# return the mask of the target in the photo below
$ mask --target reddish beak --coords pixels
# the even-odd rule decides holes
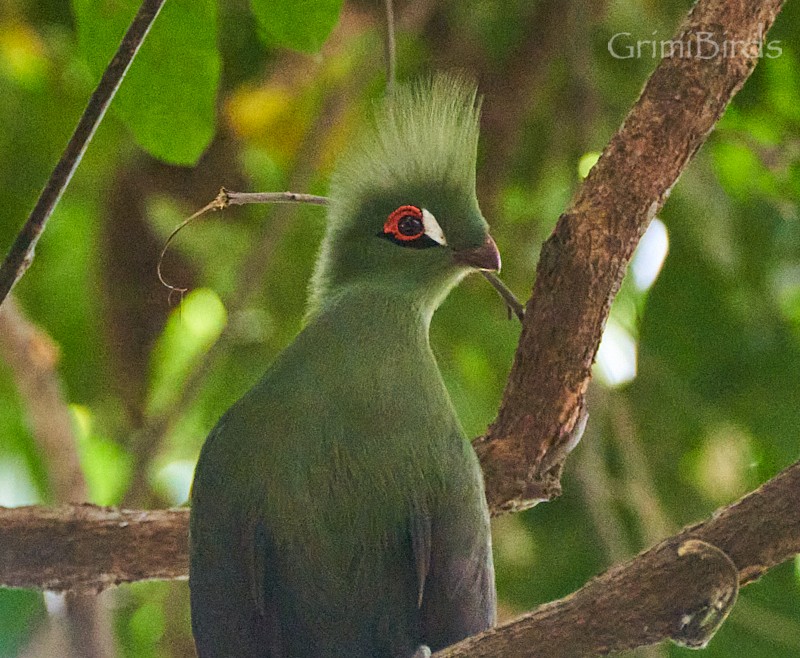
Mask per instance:
[[[465,250],[455,251],[453,255],[455,261],[460,264],[469,266],[481,270],[499,272],[501,268],[501,258],[495,242],[491,236],[487,235],[485,242],[479,247]]]

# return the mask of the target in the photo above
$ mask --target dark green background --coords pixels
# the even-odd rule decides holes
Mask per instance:
[[[324,41],[341,2],[169,0],[40,243],[34,265],[14,291],[21,308],[58,344],[60,375],[93,503],[159,507],[183,504],[199,446],[221,412],[251,385],[301,325],[307,283],[324,226],[324,212],[316,208],[246,207],[213,216],[181,233],[164,264],[167,279],[191,289],[180,309],[155,278],[155,262],[170,228],[214,197],[221,185],[244,191],[324,192],[332,163],[383,86],[381,2],[347,2],[332,36]],[[666,228],[670,252],[653,287],[644,289],[629,276],[612,310],[613,331],[602,349],[635,351],[638,364],[633,380],[614,383],[598,372],[590,394],[591,420],[583,442],[567,463],[562,498],[494,524],[499,593],[504,617],[569,593],[593,575],[758,486],[800,456],[800,8],[790,1],[768,37],[782,50],[779,57],[764,59],[675,188],[659,219]],[[435,69],[461,69],[476,78],[485,97],[478,177],[481,203],[504,257],[504,279],[523,298],[529,292],[540,247],[590,164],[618,126],[656,63],[645,46],[642,58],[615,59],[606,46],[614,33],[629,32],[620,43],[669,38],[690,3],[625,0],[593,3],[461,0],[397,3],[400,78]],[[136,2],[115,0],[6,0],[0,8],[0,249],[4,253],[44,184]],[[474,276],[452,295],[435,318],[431,339],[463,422],[470,435],[479,435],[494,416],[520,331],[487,284]],[[788,563],[743,591],[738,606],[704,655],[767,658],[800,655],[800,562]],[[192,656],[185,582],[126,585],[103,595],[120,657]],[[48,482],[49,456],[40,453],[10,371],[0,361],[0,505],[55,503]],[[0,590],[0,656],[16,656],[40,635],[47,613],[41,593]],[[681,656],[686,651],[665,644],[640,655]]]

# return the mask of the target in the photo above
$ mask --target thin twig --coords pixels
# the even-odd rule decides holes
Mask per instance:
[[[484,277],[495,289],[503,299],[508,309],[510,318],[512,312],[518,318],[521,323],[524,319],[524,307],[519,301],[514,294],[499,278],[496,274],[486,271],[480,271]]]
[[[249,193],[228,191],[223,188],[220,193],[219,198],[224,195],[225,199],[225,204],[222,208],[232,205],[260,204],[277,203],[305,203],[315,205],[326,205],[330,202],[327,197],[308,194],[290,192],[274,193]]]
[[[654,479],[648,465],[648,459],[640,437],[637,433],[632,406],[629,398],[615,394],[612,390],[608,396],[608,406],[612,428],[611,435],[621,454],[625,455],[623,472],[624,486],[619,488],[619,502],[633,510],[638,518],[641,536],[645,545],[654,543],[671,534],[675,529],[661,503]]]
[[[605,553],[603,563],[608,564],[616,564],[630,557],[631,551],[621,516],[620,509],[615,500],[615,482],[601,453],[601,438],[595,430],[591,436],[584,436],[582,449],[576,457],[575,475],[583,491],[583,503],[594,526],[598,549],[598,554]]]
[[[394,90],[396,75],[396,55],[395,26],[393,6],[393,0],[385,0],[386,18],[386,33],[385,52],[387,71],[386,96],[390,98],[392,97]]]
[[[149,31],[165,0],[144,0],[122,40],[116,53],[103,74],[60,159],[41,193],[36,205],[17,236],[0,268],[0,305],[33,261],[36,243],[45,229],[47,222],[82,158],[86,149],[139,49]]]
[[[324,205],[328,203],[328,198],[309,194],[302,194],[290,192],[276,193],[247,193],[230,191],[223,187],[215,199],[179,224],[169,235],[160,254],[157,265],[157,275],[161,283],[172,292],[185,293],[188,289],[175,286],[169,283],[164,279],[162,271],[162,264],[168,248],[178,233],[186,226],[207,213],[223,210],[233,205],[280,203],[305,203],[315,205]]]

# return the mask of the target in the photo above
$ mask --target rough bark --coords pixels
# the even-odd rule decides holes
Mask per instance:
[[[798,462],[737,503],[718,511],[707,521],[687,528],[624,564],[615,567],[563,599],[542,606],[489,632],[473,637],[436,654],[442,658],[479,658],[485,656],[567,658],[602,655],[658,642],[668,638],[682,645],[698,648],[706,645],[735,603],[738,587],[754,581],[772,567],[800,552],[800,466]]]
[[[0,508],[0,586],[43,589],[55,591],[76,590],[98,591],[116,584],[153,579],[167,580],[185,578],[188,573],[188,509],[176,509],[145,511],[120,510],[85,504],[47,508],[35,506],[14,508]]]
[[[490,507],[494,513],[528,507],[559,494],[561,469],[567,453],[574,445],[575,428],[581,419],[592,366],[609,311],[636,245],[682,172],[758,61],[754,51],[741,45],[762,40],[783,4],[782,0],[745,1],[700,0],[672,39],[694,49],[695,57],[665,57],[650,77],[641,95],[542,248],[536,278],[514,362],[497,417],[484,436],[474,442],[484,470]],[[740,44],[712,57],[710,42]]]

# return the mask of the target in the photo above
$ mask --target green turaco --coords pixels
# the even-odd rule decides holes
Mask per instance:
[[[308,316],[302,332],[277,358],[260,381],[220,419],[202,449],[192,489],[190,582],[193,632],[200,657],[329,657],[366,658],[423,656],[494,625],[496,600],[488,513],[479,463],[459,423],[429,345],[429,325],[433,313],[459,279],[476,270],[499,271],[501,261],[475,197],[475,169],[479,111],[473,86],[440,74],[430,80],[400,88],[376,110],[373,122],[341,159],[332,178],[327,231],[312,282]]]

